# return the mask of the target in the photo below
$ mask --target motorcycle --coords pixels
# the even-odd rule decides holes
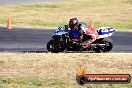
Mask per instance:
[[[89,38],[90,40],[90,36],[84,34],[83,37],[84,37],[82,41],[83,42],[76,42],[71,39],[69,34],[71,30],[68,29],[66,25],[61,25],[63,26],[58,27],[53,35],[51,40],[47,43],[47,50],[50,52],[54,53],[63,52],[70,51],[81,52],[86,51],[98,53],[105,53],[110,51],[110,49],[111,51],[113,47],[113,43],[111,38],[108,37],[112,36],[115,31],[115,29],[110,27],[103,27],[96,29],[99,35],[98,39],[91,44],[90,45],[88,48],[84,49],[83,50],[82,46],[85,45],[88,40]],[[88,28],[88,27],[84,22],[82,28],[83,29]]]

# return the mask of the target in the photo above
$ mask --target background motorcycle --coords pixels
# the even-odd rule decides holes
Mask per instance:
[[[84,34],[83,37],[84,37],[82,41],[83,41],[82,43],[76,42],[75,42],[71,39],[69,34],[70,30],[68,30],[67,26],[63,25],[63,26],[58,27],[53,35],[51,40],[47,43],[47,49],[49,52],[56,53],[66,51],[74,51],[78,52],[79,50],[79,52],[84,51],[93,51],[97,53],[101,53],[101,52],[105,53],[110,51],[113,47],[113,43],[111,39],[108,37],[113,35],[112,34],[115,32],[115,29],[110,27],[102,27],[97,29],[97,31],[99,35],[98,39],[94,42],[91,44],[89,45],[91,46],[85,49],[82,49],[82,46],[85,45],[88,40],[88,39],[92,38],[89,36]],[[82,29],[84,29],[88,27],[86,24],[83,24]]]

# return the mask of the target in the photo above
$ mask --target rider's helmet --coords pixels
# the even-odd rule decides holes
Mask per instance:
[[[78,19],[77,18],[73,18],[69,20],[69,25],[70,29],[77,29],[78,25]]]

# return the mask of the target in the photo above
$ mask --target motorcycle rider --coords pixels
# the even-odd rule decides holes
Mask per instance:
[[[84,49],[89,47],[91,43],[92,43],[98,38],[98,34],[96,30],[93,28],[91,28],[87,26],[88,27],[83,27],[83,23],[81,22],[79,23],[77,18],[71,18],[69,21],[69,27],[71,30],[69,34],[70,34],[70,37],[74,40],[72,41],[78,42],[82,42],[82,40],[85,40],[84,37],[85,39],[84,35],[87,35],[91,37],[86,44],[87,45],[82,46],[83,49],[84,47]]]
[[[70,37],[73,41],[79,42],[82,42],[83,34],[83,32],[79,27],[78,19],[77,18],[73,18],[71,19],[70,19],[69,23],[70,33],[69,31]]]

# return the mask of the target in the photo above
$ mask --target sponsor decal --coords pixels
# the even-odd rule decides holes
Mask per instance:
[[[81,85],[87,83],[97,83],[95,84],[100,83],[115,83],[113,84],[117,83],[119,84],[120,83],[130,83],[131,81],[131,76],[128,74],[86,74],[84,69],[82,69],[81,65],[80,68],[78,69],[80,69],[77,74],[76,77],[76,79],[77,83]]]

